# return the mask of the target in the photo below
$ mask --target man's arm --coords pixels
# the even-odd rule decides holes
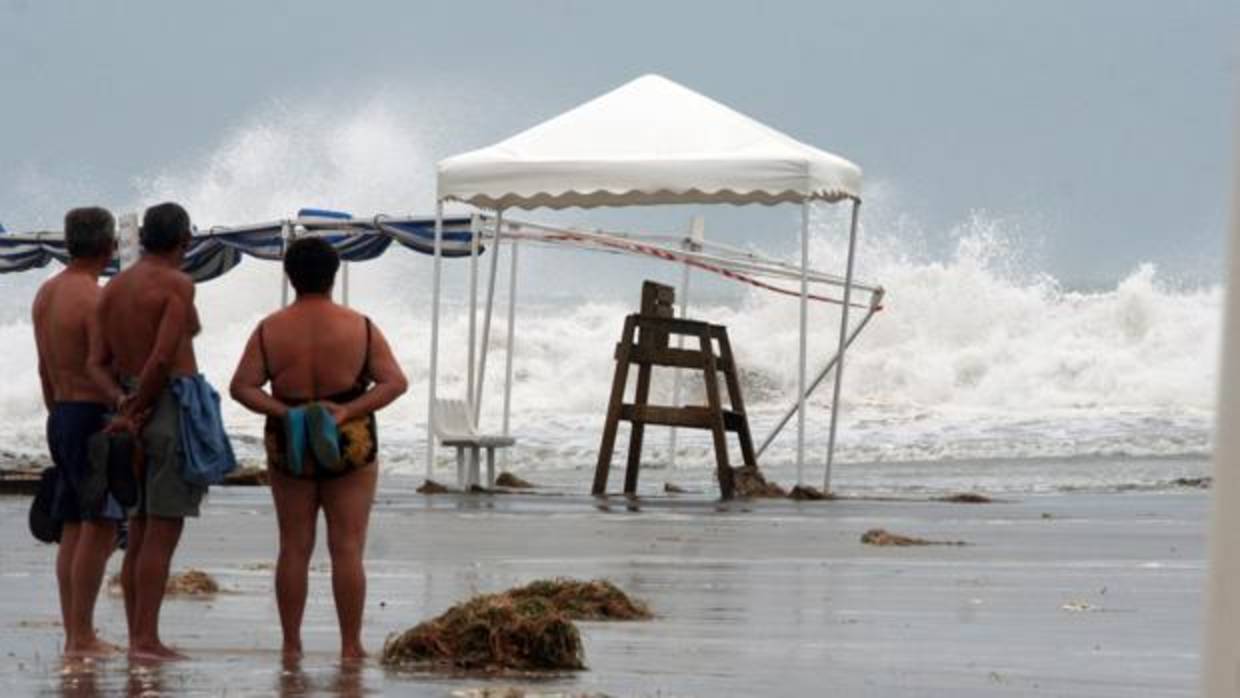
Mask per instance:
[[[32,306],[32,326],[36,344],[37,362],[43,400],[49,413],[54,405],[54,388],[44,356],[45,352],[39,329],[43,322],[43,316],[46,312],[43,289],[36,296]]]
[[[103,303],[99,302],[88,313],[87,328],[89,349],[86,370],[89,377],[106,394],[111,405],[118,406],[123,396],[123,392],[115,377],[112,364],[113,360],[112,353],[102,328]]]
[[[124,415],[131,417],[143,414],[151,407],[167,383],[182,343],[187,337],[192,299],[192,285],[188,303],[183,289],[175,289],[166,296],[162,305],[154,346],[138,377],[138,386],[131,399],[126,402],[123,408]]]

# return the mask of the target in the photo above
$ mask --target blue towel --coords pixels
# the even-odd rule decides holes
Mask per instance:
[[[173,378],[171,388],[180,405],[180,422],[183,476],[187,482],[199,485],[219,484],[237,465],[232,447],[222,422],[219,396],[202,374]]]

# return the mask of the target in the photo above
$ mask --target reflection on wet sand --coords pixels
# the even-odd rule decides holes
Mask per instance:
[[[364,685],[365,662],[356,661],[339,663],[331,670],[312,675],[305,670],[300,659],[287,658],[282,661],[282,665],[276,688],[278,695],[284,698],[299,696],[327,694],[344,698],[358,698],[369,693],[378,694],[378,690],[368,691]]]

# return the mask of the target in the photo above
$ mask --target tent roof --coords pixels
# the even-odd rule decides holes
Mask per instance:
[[[646,75],[495,145],[444,159],[437,164],[440,199],[461,201],[483,208],[549,208],[707,203],[760,204],[860,198],[862,170],[845,159],[803,143],[659,75]]]

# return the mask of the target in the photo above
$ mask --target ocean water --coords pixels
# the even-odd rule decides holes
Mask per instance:
[[[929,244],[900,217],[898,203],[879,189],[864,216],[858,273],[886,287],[887,304],[847,356],[834,483],[839,490],[870,492],[933,491],[975,488],[1004,492],[1152,487],[1208,471],[1222,293],[1217,285],[1179,283],[1160,274],[1155,259],[1108,283],[1071,284],[1039,269],[1020,230],[1003,219],[976,212]],[[125,211],[168,197],[184,202],[200,225],[282,218],[304,205],[329,205],[360,213],[429,211],[433,196],[424,136],[379,102],[337,119],[315,112],[269,114],[236,128],[204,159],[134,178],[140,196]],[[677,279],[680,271],[662,262],[616,268],[611,258],[524,248],[516,338],[512,425],[520,443],[510,456],[514,471],[539,473],[563,487],[586,490],[597,449],[613,369],[612,352],[625,314],[634,310],[642,277]],[[430,261],[396,249],[380,260],[351,267],[351,300],[386,332],[412,382],[409,393],[380,416],[384,468],[412,475],[424,473]],[[690,315],[728,326],[740,364],[753,433],[759,444],[795,396],[798,305],[794,299],[698,277],[702,298]],[[43,416],[27,309],[35,287],[50,271],[0,278],[7,299],[0,311],[0,419],[7,435],[0,449],[19,454],[41,454]],[[249,259],[230,275],[199,287],[198,301],[205,328],[196,345],[203,370],[222,390],[256,321],[279,304],[280,282],[275,266]],[[681,431],[674,467],[670,465],[666,429],[651,428],[646,437],[647,487],[667,481],[706,487],[714,458],[706,434]],[[441,395],[464,396],[468,326],[464,292],[465,262],[450,263],[442,338]],[[498,430],[506,343],[506,272],[501,272],[486,381],[483,427]],[[809,400],[805,482],[822,485],[830,404],[829,382]],[[823,207],[813,215],[812,263],[823,270],[843,269],[840,211]],[[837,309],[816,305],[811,311],[811,376],[832,354],[838,325]],[[243,458],[258,459],[261,420],[226,400],[225,415]],[[794,421],[763,456],[762,464],[781,482],[796,479]],[[656,371],[653,401],[670,400],[672,374]],[[687,376],[685,399],[702,400],[700,380]],[[442,453],[436,477],[449,477],[449,454]],[[616,462],[622,461],[626,433],[622,430]],[[795,245],[786,243],[776,254],[793,254]]]

